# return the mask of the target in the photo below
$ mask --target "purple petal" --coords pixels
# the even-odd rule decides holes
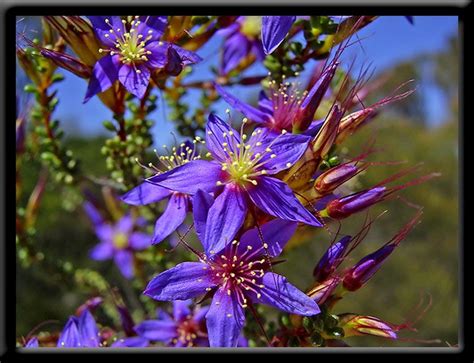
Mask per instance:
[[[142,250],[148,248],[152,243],[151,244],[152,238],[152,236],[148,234],[140,232],[135,232],[130,235],[129,242],[131,248],[135,250]]]
[[[321,75],[318,80],[314,84],[304,99],[301,105],[297,115],[297,121],[300,125],[300,130],[305,130],[312,121],[315,113],[321,103],[324,96],[328,90],[332,80],[335,74],[338,64],[334,59],[327,68]]]
[[[208,215],[208,212],[212,205],[214,201],[212,197],[207,193],[199,189],[195,195],[194,195],[192,203],[193,205],[193,209],[194,225],[196,233],[200,241],[205,241],[205,235],[206,223]]]
[[[196,262],[184,262],[160,274],[152,279],[143,293],[156,300],[166,301],[179,300],[186,300],[201,294],[205,293],[207,288],[211,288],[216,285],[213,281],[210,273],[210,269],[207,264]]]
[[[117,34],[124,34],[124,27],[120,17],[116,16],[88,16],[88,18],[92,24],[95,33],[101,42],[105,45],[110,47],[114,47],[116,43],[117,39]],[[111,33],[110,31],[111,29],[115,30]],[[109,23],[105,22],[108,18]],[[121,31],[117,31],[118,28]]]
[[[112,258],[114,253],[114,249],[112,244],[108,242],[101,242],[92,249],[90,253],[90,256],[92,259],[100,261],[105,260]]]
[[[288,33],[291,27],[296,19],[296,16],[263,16],[262,19],[262,26],[261,35],[263,47],[265,54],[271,54],[281,43],[284,39]]]
[[[185,65],[194,64],[199,62],[203,60],[202,59],[198,54],[194,52],[180,47],[172,43],[168,43],[177,53],[180,56],[182,64]]]
[[[137,206],[140,205],[145,205],[151,203],[155,203],[160,201],[165,198],[170,196],[172,192],[168,189],[159,186],[154,184],[149,183],[145,181],[129,191],[121,197],[121,200],[128,204]]]
[[[134,328],[138,335],[143,338],[154,341],[169,341],[177,336],[177,327],[174,321],[145,320],[139,324]]]
[[[235,68],[240,62],[240,61],[250,53],[251,44],[247,38],[243,34],[236,32],[224,41],[222,62],[221,71],[224,74],[226,74]]]
[[[83,205],[83,207],[86,213],[91,221],[94,225],[99,225],[103,223],[103,218],[99,212],[91,202],[87,201],[85,201]]]
[[[200,307],[196,308],[194,314],[193,319],[196,323],[200,324],[203,320],[207,314],[208,310],[209,310],[209,306],[202,306],[204,307]]]
[[[228,158],[228,154],[224,149],[223,143],[228,143],[227,149],[233,152],[238,152],[237,145],[241,143],[239,133],[231,127],[231,126],[216,115],[211,113],[209,116],[206,128],[206,146],[214,158],[220,161],[224,161]]]
[[[314,137],[317,135],[321,128],[324,123],[324,119],[322,120],[316,120],[311,123],[307,130],[304,131],[303,134],[309,136]]]
[[[246,195],[238,186],[231,184],[227,184],[222,193],[216,199],[209,211],[206,226],[205,239],[203,242],[203,246],[207,255],[220,251],[228,244],[232,241],[235,235],[243,223],[246,215],[247,207]]]
[[[37,337],[33,337],[26,343],[25,348],[38,348],[39,346],[38,338]]]
[[[89,347],[98,347],[100,343],[99,335],[99,331],[95,320],[91,314],[88,309],[85,309],[80,316],[78,322],[80,337],[81,335],[82,346]]]
[[[274,106],[272,101],[267,97],[266,93],[265,93],[262,89],[259,94],[258,106],[260,110],[270,116],[273,116],[274,110]]]
[[[261,297],[254,300],[257,302],[267,304],[289,313],[307,316],[315,315],[320,313],[320,310],[317,304],[308,296],[287,281],[285,277],[268,271],[264,276],[262,280],[264,287],[261,291]]]
[[[132,278],[134,274],[134,262],[133,255],[130,251],[124,250],[120,250],[122,251],[117,251],[114,257],[115,262],[117,266],[121,272],[124,277],[128,279]]]
[[[226,289],[219,288],[214,295],[210,308],[206,316],[207,325],[210,347],[236,347],[238,342],[239,337],[245,321],[245,317],[243,309],[233,296],[229,296]]]
[[[173,193],[169,200],[168,204],[166,209],[159,219],[156,221],[152,243],[156,244],[162,241],[177,229],[184,221],[186,217],[187,212],[189,208],[189,197],[185,195],[178,193]]]
[[[295,222],[278,219],[275,219],[261,226],[260,230],[264,240],[262,242],[258,228],[251,229],[245,232],[240,239],[240,243],[238,248],[241,254],[244,253],[248,245],[252,246],[254,250],[259,250],[265,242],[268,246],[268,253],[272,258],[280,255],[284,247],[293,235],[297,227],[297,223]]]
[[[81,347],[81,340],[77,325],[77,318],[71,316],[67,322],[61,333],[57,343],[57,347]]]
[[[140,21],[144,22],[151,28],[161,35],[164,33],[168,24],[168,17],[166,16],[140,16]]]
[[[102,224],[97,226],[96,225],[95,231],[101,242],[113,244],[113,240],[115,232],[113,227],[109,224]]]
[[[223,99],[233,108],[239,111],[251,120],[257,123],[266,123],[271,121],[271,117],[268,113],[258,109],[254,107],[249,104],[242,101],[233,95],[232,93],[228,92],[222,87],[215,83],[214,85],[216,90]]]
[[[302,135],[286,134],[284,135],[279,135],[278,137],[271,141],[264,142],[260,148],[265,155],[260,162],[265,164],[261,167],[266,170],[268,174],[275,174],[290,167],[300,159],[305,152],[312,137]],[[268,147],[273,151],[269,152],[264,151]],[[277,157],[270,158],[273,153]],[[255,152],[259,152],[258,148],[255,148]]]
[[[237,346],[240,347],[249,347],[249,345],[248,341],[245,337],[245,336],[241,334],[239,337]]]
[[[168,47],[162,42],[155,41],[147,44],[146,47],[147,51],[149,51],[152,53],[147,55],[148,60],[147,65],[154,68],[164,68],[167,63],[168,57],[167,58]]]
[[[95,95],[104,91],[111,87],[112,85],[118,78],[119,69],[118,56],[114,56],[106,55],[97,61],[94,66],[83,103],[85,103],[91,98]]]
[[[250,46],[250,52],[254,54],[256,56],[257,60],[262,61],[265,59],[265,53],[262,44],[260,40],[254,39],[256,40],[251,41]]]
[[[147,87],[149,83],[150,75],[150,70],[143,64],[133,67],[127,64],[123,64],[120,68],[118,74],[118,79],[130,93],[136,96],[137,98],[142,99],[146,91]]]
[[[142,347],[146,347],[149,345],[149,341],[141,337],[135,336],[137,337],[133,337],[123,338],[118,340],[111,345],[113,347],[138,347],[138,348]]]
[[[191,311],[189,308],[190,303],[191,305],[191,300],[187,300],[181,301],[182,300],[178,300],[173,302],[173,312],[174,320],[178,322],[186,319],[187,316],[191,315]]]
[[[277,179],[270,177],[260,177],[257,182],[258,182],[257,186],[247,189],[250,197],[257,207],[269,214],[282,219],[291,221],[300,222],[321,228],[322,225],[297,199],[287,184]]]
[[[216,163],[203,160],[194,160],[176,168],[146,180],[147,182],[161,186],[170,190],[187,194],[194,195],[199,189],[210,192],[214,190],[221,174],[221,166]]]
[[[117,223],[114,228],[116,232],[123,233],[128,235],[132,230],[134,226],[134,220],[130,214],[126,214],[128,215],[123,216]]]
[[[174,321],[172,317],[167,312],[160,308],[157,308],[156,311],[156,315],[158,320],[167,321]]]

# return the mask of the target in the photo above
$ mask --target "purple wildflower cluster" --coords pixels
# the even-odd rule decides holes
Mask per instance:
[[[314,285],[305,291],[291,283],[275,269],[290,240],[300,238],[298,231],[325,231],[332,221],[340,221],[385,200],[401,189],[429,180],[434,173],[391,188],[387,184],[416,170],[410,167],[364,190],[348,192],[347,184],[373,165],[367,159],[373,150],[341,163],[335,150],[350,135],[373,118],[382,106],[407,97],[412,90],[385,98],[369,106],[363,105],[367,84],[364,71],[355,81],[340,66],[343,52],[355,32],[376,17],[239,16],[235,17],[114,16],[82,17],[46,17],[46,23],[57,32],[78,57],[33,43],[44,59],[87,80],[88,86],[84,102],[97,95],[113,112],[117,124],[103,123],[117,135],[102,148],[115,183],[101,182],[106,212],[87,194],[83,207],[100,242],[90,250],[90,258],[100,261],[112,259],[131,287],[128,293],[142,292],[143,311],[132,313],[114,288],[102,283],[90,284],[102,295],[82,306],[75,315],[70,317],[56,341],[57,347],[238,347],[248,347],[247,330],[253,330],[252,344],[259,345],[255,330],[259,330],[267,346],[327,346],[340,343],[341,337],[365,334],[396,340],[399,327],[374,317],[354,314],[335,315],[329,311],[347,293],[356,291],[367,283],[420,219],[421,211],[390,241],[352,266],[341,271],[340,267],[348,255],[365,237],[372,221],[354,236],[337,236],[313,270]],[[180,140],[163,155],[154,150],[159,162],[145,166],[140,163],[150,145],[147,115],[156,108],[151,93],[156,88],[162,90],[183,120],[183,134],[193,135],[192,139]],[[244,117],[237,123],[232,117],[224,118],[207,106],[201,110],[199,127],[189,133],[192,123],[178,103],[185,87],[202,87],[204,100],[221,98]],[[222,40],[221,62],[215,70],[216,79],[207,82],[181,83],[192,67],[204,60],[196,53],[214,34]],[[248,65],[269,59],[282,67],[267,76],[239,78]],[[254,84],[262,81],[257,105],[243,100],[232,91],[233,84]],[[277,309],[282,322],[278,330],[261,319],[263,304]],[[97,323],[90,311],[101,305],[115,322],[114,329]],[[305,86],[301,86],[305,78],[296,68],[316,58],[322,59]],[[22,152],[24,141],[24,119],[17,123],[17,150]],[[30,348],[42,345],[46,339],[38,334],[23,345]],[[297,42],[292,49],[287,46],[297,34],[308,37],[305,47]],[[337,43],[328,43],[343,24],[346,32]],[[166,250],[161,242],[178,236],[172,250]],[[168,261],[171,252],[183,253],[183,262]],[[156,302],[160,307],[152,314],[150,306]],[[319,41],[312,39],[322,33],[328,36]],[[165,310],[167,302],[171,302],[172,314]],[[149,174],[144,178],[138,165]],[[329,57],[331,47],[337,50]]]

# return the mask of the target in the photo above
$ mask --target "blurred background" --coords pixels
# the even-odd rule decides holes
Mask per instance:
[[[392,342],[375,338],[352,337],[347,343],[356,346],[424,346],[428,340],[439,339],[437,346],[457,345],[459,338],[459,280],[458,141],[459,119],[458,109],[459,69],[459,26],[457,17],[415,16],[413,26],[403,17],[382,17],[358,33],[359,41],[347,50],[345,57],[348,63],[357,55],[357,64],[371,63],[375,78],[382,77],[387,79],[384,85],[373,92],[368,102],[377,100],[389,94],[399,85],[410,79],[415,80],[416,92],[404,101],[390,105],[370,124],[344,143],[343,152],[355,157],[369,140],[376,138],[375,147],[384,150],[374,156],[372,160],[407,161],[407,166],[423,162],[423,172],[441,172],[441,177],[400,192],[402,198],[425,208],[422,221],[389,259],[368,285],[356,293],[347,295],[336,307],[335,313],[350,312],[374,316],[396,324],[415,320],[431,301],[431,305],[415,324],[418,331],[402,333],[406,338]],[[53,258],[66,259],[81,268],[90,267],[101,272],[110,284],[126,290],[127,285],[112,262],[98,262],[88,259],[88,251],[98,242],[83,211],[74,200],[75,196],[65,190],[57,191],[52,183],[46,190],[37,223],[37,246]],[[85,174],[99,177],[107,174],[100,150],[107,133],[101,123],[112,117],[96,97],[84,106],[82,99],[86,89],[86,81],[64,72],[65,80],[57,85],[60,102],[56,114],[66,132],[66,143],[82,161],[81,167]],[[17,336],[25,335],[39,323],[51,319],[63,322],[89,296],[36,265],[25,268],[17,264]],[[279,265],[277,270],[285,273],[290,281],[304,290],[312,283],[312,270],[332,239],[326,232],[310,233],[306,231],[299,240],[292,241],[285,256],[289,263]],[[351,256],[354,262],[390,239],[416,212],[400,199],[395,199],[371,209],[370,215],[375,216],[385,210],[389,211],[375,223],[366,239]],[[159,108],[153,113],[155,145],[170,143],[175,125],[167,116],[166,103],[158,101]],[[215,55],[223,40],[217,38],[198,52],[206,60],[196,67],[193,77],[200,80],[212,79],[208,69],[219,61]],[[395,173],[401,166],[374,166],[357,180],[356,189],[367,187]],[[40,165],[34,158],[25,162],[22,170],[25,196],[33,189],[40,171]],[[21,18],[17,27],[33,38],[38,26],[38,18]],[[343,222],[341,233],[356,232],[362,225],[365,215]],[[251,100],[256,98],[258,87],[237,87],[233,88],[237,96]],[[27,80],[17,67],[17,87],[20,93]],[[223,115],[227,105],[220,101],[213,108]],[[265,74],[263,67],[255,66],[248,73]],[[189,100],[191,106],[200,100],[192,95]]]

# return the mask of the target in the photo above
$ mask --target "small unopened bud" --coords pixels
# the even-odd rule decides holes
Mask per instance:
[[[386,187],[376,187],[331,201],[327,205],[325,210],[328,216],[334,219],[343,219],[353,214],[361,211],[375,204],[383,199],[386,193],[387,189]]]
[[[315,158],[323,158],[329,151],[333,145],[335,140],[338,133],[339,125],[344,112],[335,104],[330,113],[327,117],[318,133],[315,138],[312,144],[312,148]]]
[[[351,291],[356,291],[366,283],[378,270],[387,257],[392,253],[396,246],[395,244],[390,244],[384,246],[378,250],[368,255],[362,259],[355,265],[347,271],[343,278],[343,285],[346,290]]]
[[[62,68],[67,70],[76,75],[82,78],[90,78],[92,73],[92,69],[78,59],[67,54],[59,52],[45,48],[41,48],[40,52],[42,56],[51,60],[57,65]]]
[[[327,194],[331,192],[338,187],[353,177],[360,171],[356,166],[349,164],[342,164],[333,168],[332,168],[318,176],[314,183],[314,187],[317,192],[321,194]]]
[[[332,244],[320,260],[314,270],[313,275],[317,281],[321,282],[327,279],[337,268],[341,264],[343,260],[343,256],[345,252],[350,244],[351,240],[351,236],[345,236],[336,243]]]
[[[324,304],[334,291],[338,285],[341,280],[338,276],[329,278],[324,281],[319,283],[310,290],[307,294],[312,299],[319,305]]]
[[[336,141],[337,144],[341,143],[346,137],[353,133],[364,124],[371,120],[376,116],[377,112],[375,109],[376,108],[368,107],[367,108],[354,112],[342,118],[339,126],[338,133]]]
[[[375,317],[369,316],[365,316],[353,314],[345,314],[340,316],[340,326],[344,331],[345,337],[354,336],[358,336],[367,335],[381,337],[389,339],[397,339],[397,335],[391,324],[385,322]]]
[[[89,299],[83,304],[78,307],[75,313],[76,316],[79,316],[87,309],[92,312],[100,305],[102,304],[103,300],[101,297],[94,297]]]

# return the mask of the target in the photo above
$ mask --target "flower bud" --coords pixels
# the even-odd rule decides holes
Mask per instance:
[[[79,16],[46,16],[45,19],[52,27],[56,29],[61,36],[85,65],[93,67],[98,59],[99,59],[103,56],[99,52],[101,45],[99,41],[96,37],[93,28],[86,20]]]
[[[362,259],[355,265],[346,272],[343,278],[343,285],[346,290],[351,291],[356,291],[366,283],[378,270],[387,257],[392,253],[396,246],[395,244],[390,244],[384,246],[378,250],[368,255]]]
[[[314,184],[314,187],[317,192],[321,194],[327,194],[331,192],[338,187],[353,177],[361,170],[354,165],[346,163],[337,166],[328,170],[317,177]]]
[[[338,285],[341,280],[339,276],[334,276],[336,277],[331,277],[313,287],[307,294],[310,297],[319,305],[324,304],[334,291]]]
[[[76,75],[82,78],[90,78],[92,72],[91,68],[83,63],[79,60],[71,56],[64,53],[59,52],[45,48],[40,48],[40,52],[44,57],[49,59],[57,65],[62,68],[67,70]]]
[[[381,337],[389,339],[397,339],[397,335],[395,331],[391,325],[375,317],[358,315],[349,313],[340,316],[340,325],[344,331],[345,337],[354,336],[358,336],[367,335]]]
[[[83,304],[79,306],[76,310],[75,314],[76,316],[80,316],[86,309],[92,312],[100,305],[102,304],[103,300],[102,298],[97,296],[89,299]]]
[[[344,236],[337,243],[332,244],[320,260],[313,272],[313,275],[317,281],[321,282],[327,279],[337,268],[343,260],[343,256],[348,247],[352,241],[351,236]]]
[[[349,135],[353,133],[360,127],[364,124],[371,120],[377,115],[377,111],[373,107],[368,107],[361,110],[352,113],[342,118],[339,126],[338,133],[336,140],[336,143],[339,144],[346,139]]]
[[[340,122],[342,117],[344,113],[344,110],[342,110],[336,105],[334,105],[329,114],[318,133],[314,139],[312,143],[312,148],[314,157],[320,159],[324,157],[329,151],[333,145],[337,135]]]
[[[375,204],[383,199],[387,191],[387,187],[379,186],[347,196],[332,201],[327,204],[325,211],[328,216],[334,219],[343,219],[353,214],[361,211]]]

